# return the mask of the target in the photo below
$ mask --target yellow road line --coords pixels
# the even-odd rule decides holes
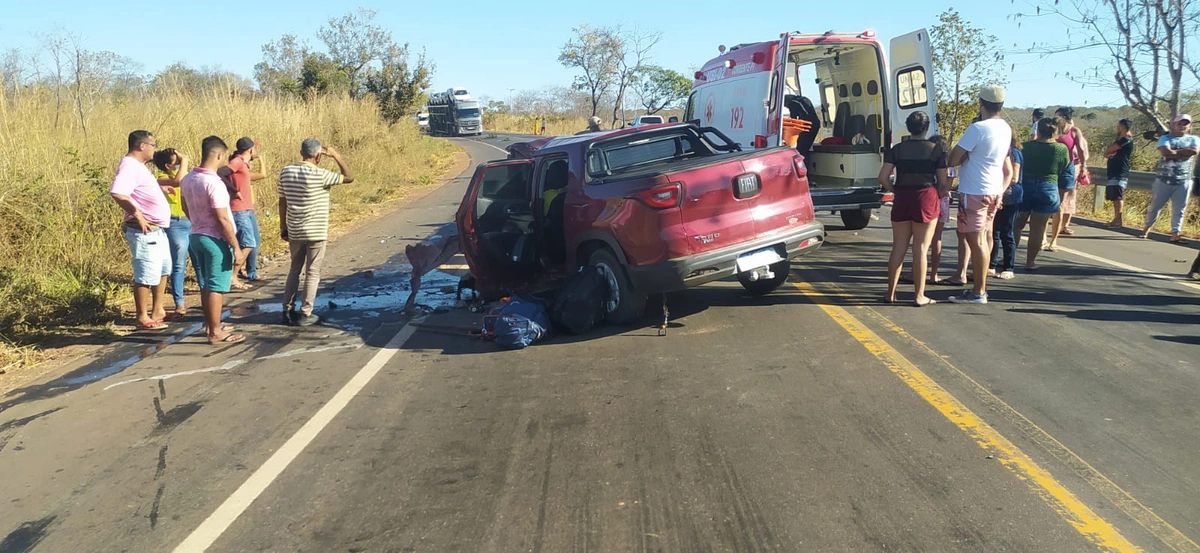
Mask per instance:
[[[1006,417],[1010,423],[1020,428],[1024,434],[1086,481],[1103,496],[1172,550],[1178,553],[1200,553],[1200,545],[1187,536],[1134,497],[1053,436],[949,361],[923,341],[916,338],[877,310],[862,306],[867,315],[904,340],[927,353],[948,369],[956,374],[970,387],[977,398]],[[830,287],[840,292],[845,292],[840,286],[830,283]]]
[[[842,307],[817,302],[819,307],[922,398],[967,434],[983,449],[992,453],[997,460],[1028,486],[1086,539],[1103,550],[1122,553],[1142,550],[1129,542],[1115,527],[1100,517],[1024,452],[978,416]],[[794,283],[805,295],[816,298],[828,296],[807,283]]]

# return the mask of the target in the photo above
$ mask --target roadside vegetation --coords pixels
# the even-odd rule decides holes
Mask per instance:
[[[276,185],[278,169],[299,159],[299,142],[310,135],[338,148],[357,174],[356,184],[335,188],[332,220],[335,228],[376,212],[383,203],[436,183],[458,153],[450,143],[422,135],[406,113],[423,100],[418,91],[427,88],[430,68],[421,58],[409,65],[406,47],[396,46],[388,33],[369,24],[374,13],[360,10],[329,22],[317,35],[327,47],[322,52],[291,36],[264,46],[264,60],[257,69],[258,86],[242,76],[175,65],[148,77],[137,74],[137,63],[109,52],[85,51],[77,37],[59,34],[45,37],[41,54],[10,50],[0,60],[0,257],[0,375],[39,361],[45,346],[69,345],[83,337],[121,333],[122,309],[131,304],[129,253],[119,231],[122,213],[107,193],[130,131],[143,128],[155,134],[159,148],[176,148],[197,164],[201,138],[215,133],[231,145],[242,135],[260,141],[259,153],[268,162],[269,178],[256,182],[254,191],[264,243],[260,255],[284,251],[278,228]],[[364,35],[373,48],[362,50],[353,40]],[[365,50],[371,59],[364,65],[360,56]]]

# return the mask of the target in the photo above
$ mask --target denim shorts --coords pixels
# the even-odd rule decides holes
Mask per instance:
[[[157,286],[164,276],[170,275],[172,269],[171,252],[168,238],[164,230],[156,227],[148,233],[144,233],[139,229],[132,228],[123,226],[124,237],[130,249],[132,259],[133,275],[135,283],[146,286]]]
[[[1052,215],[1058,213],[1060,206],[1060,200],[1058,183],[1043,179],[1030,179],[1028,175],[1022,186],[1024,195],[1019,208],[1019,213],[1030,213],[1042,215]]]

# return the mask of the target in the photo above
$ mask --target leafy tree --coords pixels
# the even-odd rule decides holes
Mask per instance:
[[[1188,91],[1195,91],[1200,85],[1200,55],[1193,39],[1200,30],[1200,2],[1185,0],[1038,0],[1033,13],[1020,13],[1013,16],[1018,22],[1029,17],[1051,17],[1060,19],[1064,24],[1063,40],[1033,43],[1027,55],[1043,57],[1069,51],[1094,51],[1102,56],[1096,65],[1078,72],[1065,72],[1065,77],[1085,87],[1103,87],[1120,91],[1130,106],[1153,122],[1160,133],[1168,130],[1167,121],[1187,105]]]
[[[263,60],[254,66],[254,77],[258,84],[259,89],[268,94],[283,93],[296,93],[300,90],[298,79],[303,67],[304,60],[309,52],[308,46],[291,34],[286,34],[276,41],[262,45]]]
[[[322,94],[339,92],[344,93],[350,89],[350,79],[341,66],[324,54],[310,53],[303,60],[300,77],[297,84],[300,92],[307,95],[312,94]]]
[[[585,24],[572,29],[572,37],[561,47],[558,62],[566,67],[578,69],[583,74],[576,77],[574,85],[577,89],[586,91],[590,97],[591,116],[597,115],[601,101],[609,92],[617,81],[620,61],[622,57],[622,45],[616,32],[609,28],[594,28]]]
[[[414,68],[410,70],[408,66],[408,45],[398,46],[393,44],[385,56],[379,69],[371,72],[366,78],[365,89],[376,96],[379,103],[381,115],[390,122],[394,123],[405,117],[415,106],[424,101],[423,90],[429,87],[432,74],[432,66],[426,62],[424,53],[419,54]]]
[[[939,23],[931,28],[930,35],[933,52],[935,98],[938,105],[940,133],[953,143],[977,114],[978,93],[986,85],[1004,85],[1007,81],[1003,74],[1004,56],[995,35],[987,34],[983,28],[975,27],[952,8],[939,15]]]
[[[341,93],[356,98],[371,94],[378,100],[382,117],[394,123],[423,101],[422,91],[429,86],[434,66],[422,52],[413,61],[408,44],[398,44],[390,31],[374,23],[376,12],[368,9],[359,9],[339,17],[328,18],[327,24],[317,31],[317,36],[325,47],[324,51],[315,50],[293,35],[287,35],[263,46],[263,60],[255,66],[255,76],[261,90],[266,93],[303,94]]]
[[[390,56],[394,62],[397,47],[390,31],[372,23],[378,12],[360,7],[358,10],[336,18],[329,18],[326,25],[317,31],[317,36],[326,46],[329,59],[341,68],[349,80],[349,88],[351,95],[356,97],[362,93],[371,64],[383,61]],[[402,57],[406,64],[407,55]],[[406,46],[400,50],[406,53]]]
[[[676,71],[658,66],[647,66],[639,74],[633,84],[633,89],[648,114],[653,114],[664,109],[672,109],[680,107],[690,93],[692,81]]]

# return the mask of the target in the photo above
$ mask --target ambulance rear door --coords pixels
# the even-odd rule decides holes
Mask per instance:
[[[930,123],[929,136],[937,134],[936,109],[933,81],[932,49],[927,31],[923,28],[891,40],[889,49],[890,61],[889,83],[891,88],[889,96],[890,119],[893,143],[899,143],[908,133],[905,122],[910,114],[917,111],[925,111],[929,117]]]

